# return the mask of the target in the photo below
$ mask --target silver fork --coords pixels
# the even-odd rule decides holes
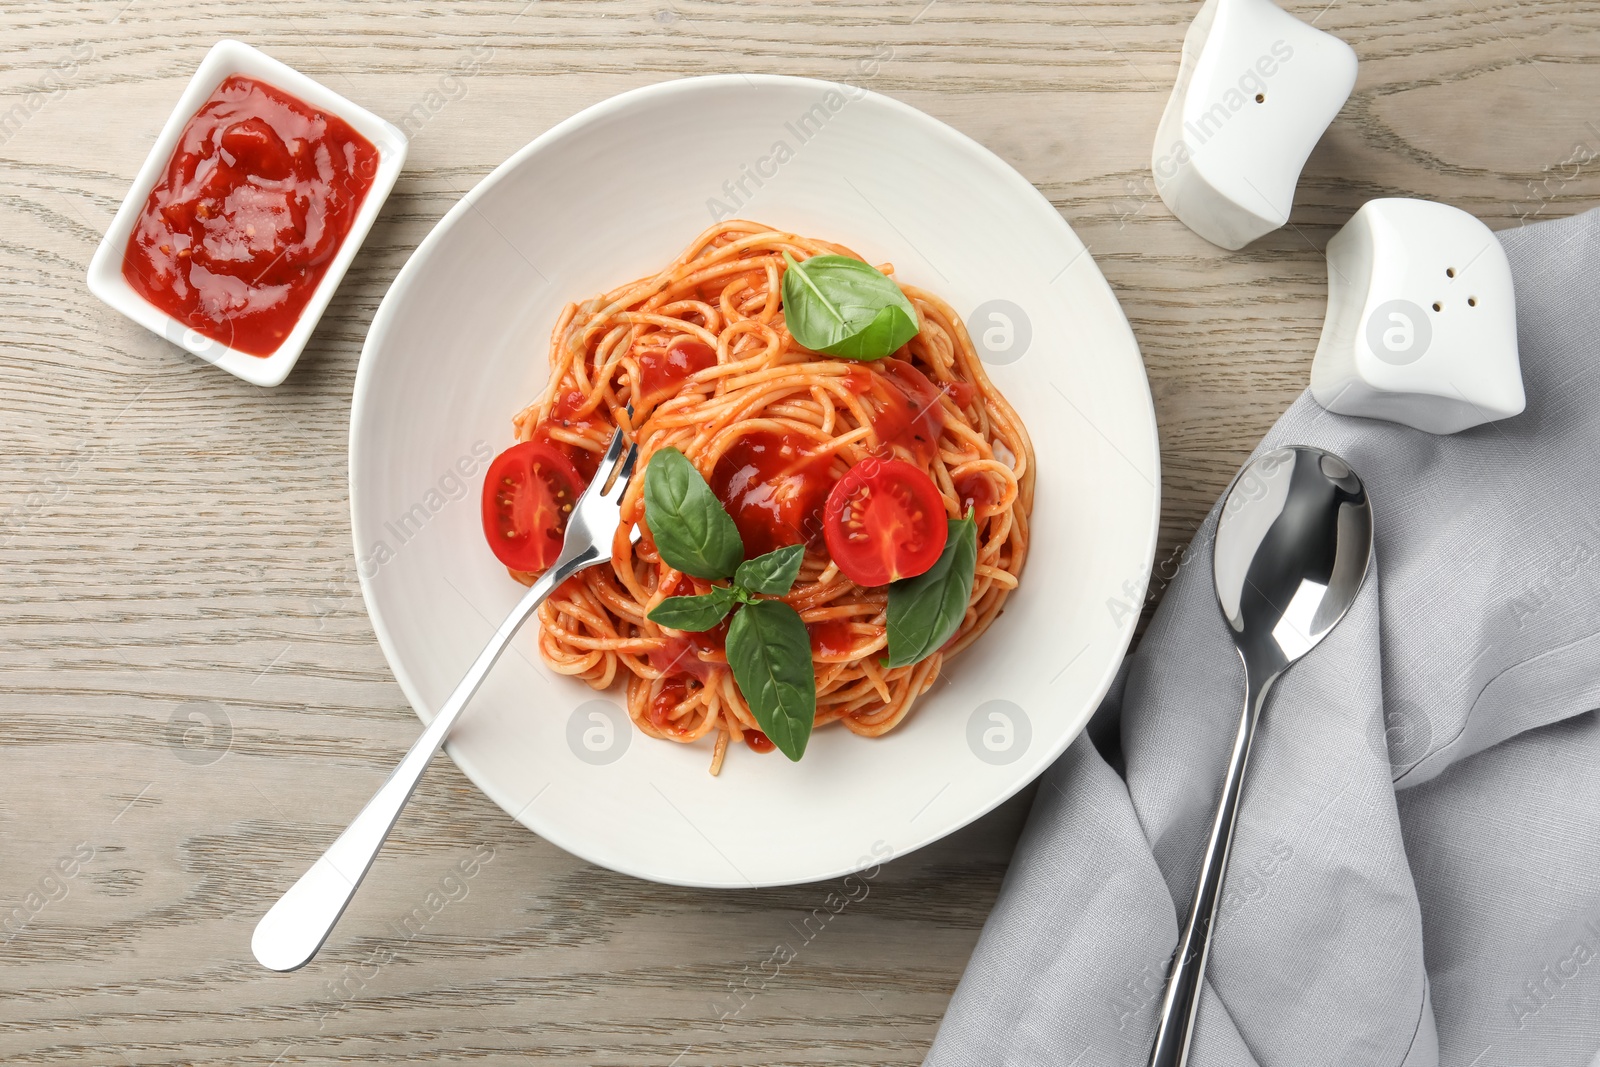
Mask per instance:
[[[294,970],[309,962],[321,948],[356,891],[430,761],[462,711],[519,628],[553,590],[574,573],[611,560],[613,539],[620,521],[620,503],[637,461],[637,445],[624,446],[624,434],[616,431],[592,481],[571,510],[561,552],[552,566],[536,581],[499,628],[431,722],[379,790],[332,845],[256,924],[251,949],[261,965],[276,971]]]

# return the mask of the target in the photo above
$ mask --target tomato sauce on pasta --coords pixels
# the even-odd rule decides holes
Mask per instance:
[[[624,428],[640,447],[640,471],[656,449],[676,447],[693,463],[733,517],[750,556],[797,543],[806,545],[800,576],[784,599],[806,623],[816,677],[816,726],[838,722],[856,735],[879,736],[897,727],[936,679],[945,657],[962,651],[988,629],[1018,584],[1027,554],[1035,475],[1033,449],[1020,419],[989,379],[959,316],[937,295],[902,284],[922,324],[917,336],[888,358],[860,363],[799,347],[785,328],[782,301],[783,256],[856,255],[842,246],[737,219],[708,228],[662,271],[564,309],[552,333],[546,389],[513,420],[518,441],[542,441],[567,456],[581,477],[590,478],[616,427]],[[623,498],[611,565],[586,569],[560,586],[539,610],[539,649],[551,668],[603,690],[623,681],[630,719],[651,738],[711,744],[714,775],[733,741],[762,752],[772,749],[735,685],[723,646],[727,622],[699,634],[670,631],[645,616],[667,597],[706,593],[712,583],[684,575],[659,559],[643,521],[643,477],[636,477]],[[909,462],[930,475],[951,520],[973,512],[978,530],[976,573],[965,618],[943,649],[908,667],[885,668],[887,586],[861,588],[840,572],[824,544],[819,513],[832,485],[851,467],[874,456]],[[535,575],[512,571],[525,584]]]

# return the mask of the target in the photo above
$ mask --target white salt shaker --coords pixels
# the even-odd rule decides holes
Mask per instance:
[[[1174,215],[1205,239],[1227,249],[1237,249],[1287,223],[1304,162],[1348,97],[1356,79],[1357,57],[1349,45],[1283,11],[1269,0],[1206,0],[1185,36],[1179,75],[1160,123],[1151,159],[1157,191]]]
[[[1325,323],[1311,370],[1312,396],[1329,412],[1394,421],[1433,434],[1447,434],[1521,413],[1525,404],[1518,350],[1513,282],[1509,262],[1499,240],[1479,219],[1452,206],[1418,199],[1388,198],[1367,202],[1328,244],[1329,298]]]

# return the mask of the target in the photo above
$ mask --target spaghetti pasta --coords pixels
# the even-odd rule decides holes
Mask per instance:
[[[937,676],[944,658],[969,646],[998,617],[1024,566],[1034,485],[1034,456],[1026,429],[989,379],[959,316],[934,294],[903,285],[922,327],[893,358],[861,363],[806,351],[786,331],[782,303],[783,256],[856,255],[843,247],[736,219],[709,228],[663,271],[564,309],[552,332],[549,384],[513,421],[518,441],[540,440],[564,452],[586,478],[619,424],[640,446],[640,469],[661,447],[676,447],[694,464],[733,515],[750,555],[795,542],[807,544],[799,578],[783,600],[797,610],[810,635],[817,696],[815,725],[837,722],[858,735],[879,736],[899,725]],[[719,630],[678,634],[645,617],[668,596],[706,592],[711,583],[679,573],[660,559],[643,524],[643,478],[635,478],[624,498],[611,565],[591,568],[566,581],[539,609],[539,651],[553,669],[603,690],[624,679],[629,717],[648,736],[681,742],[712,741],[712,774],[718,773],[730,741],[770,749],[728,668]],[[978,531],[977,569],[965,618],[943,649],[908,667],[885,668],[887,587],[861,588],[844,576],[824,545],[820,527],[822,496],[844,472],[860,462],[892,456],[913,464],[932,477],[951,519],[973,511]],[[526,584],[535,576],[511,571]]]

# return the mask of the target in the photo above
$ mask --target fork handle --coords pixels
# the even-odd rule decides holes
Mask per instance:
[[[1157,1031],[1148,1063],[1150,1067],[1185,1067],[1189,1060],[1193,1030],[1218,908],[1220,903],[1253,735],[1268,692],[1277,675],[1262,678],[1246,664],[1246,698],[1215,816],[1187,917],[1174,953],[1157,1018]]]
[[[594,561],[588,554],[559,562],[536,581],[504,621],[431,722],[369,802],[328,849],[258,922],[252,938],[252,952],[262,965],[275,971],[291,971],[308,963],[321,948],[356,891],[428,765],[457,718],[522,624],[563,580]]]

